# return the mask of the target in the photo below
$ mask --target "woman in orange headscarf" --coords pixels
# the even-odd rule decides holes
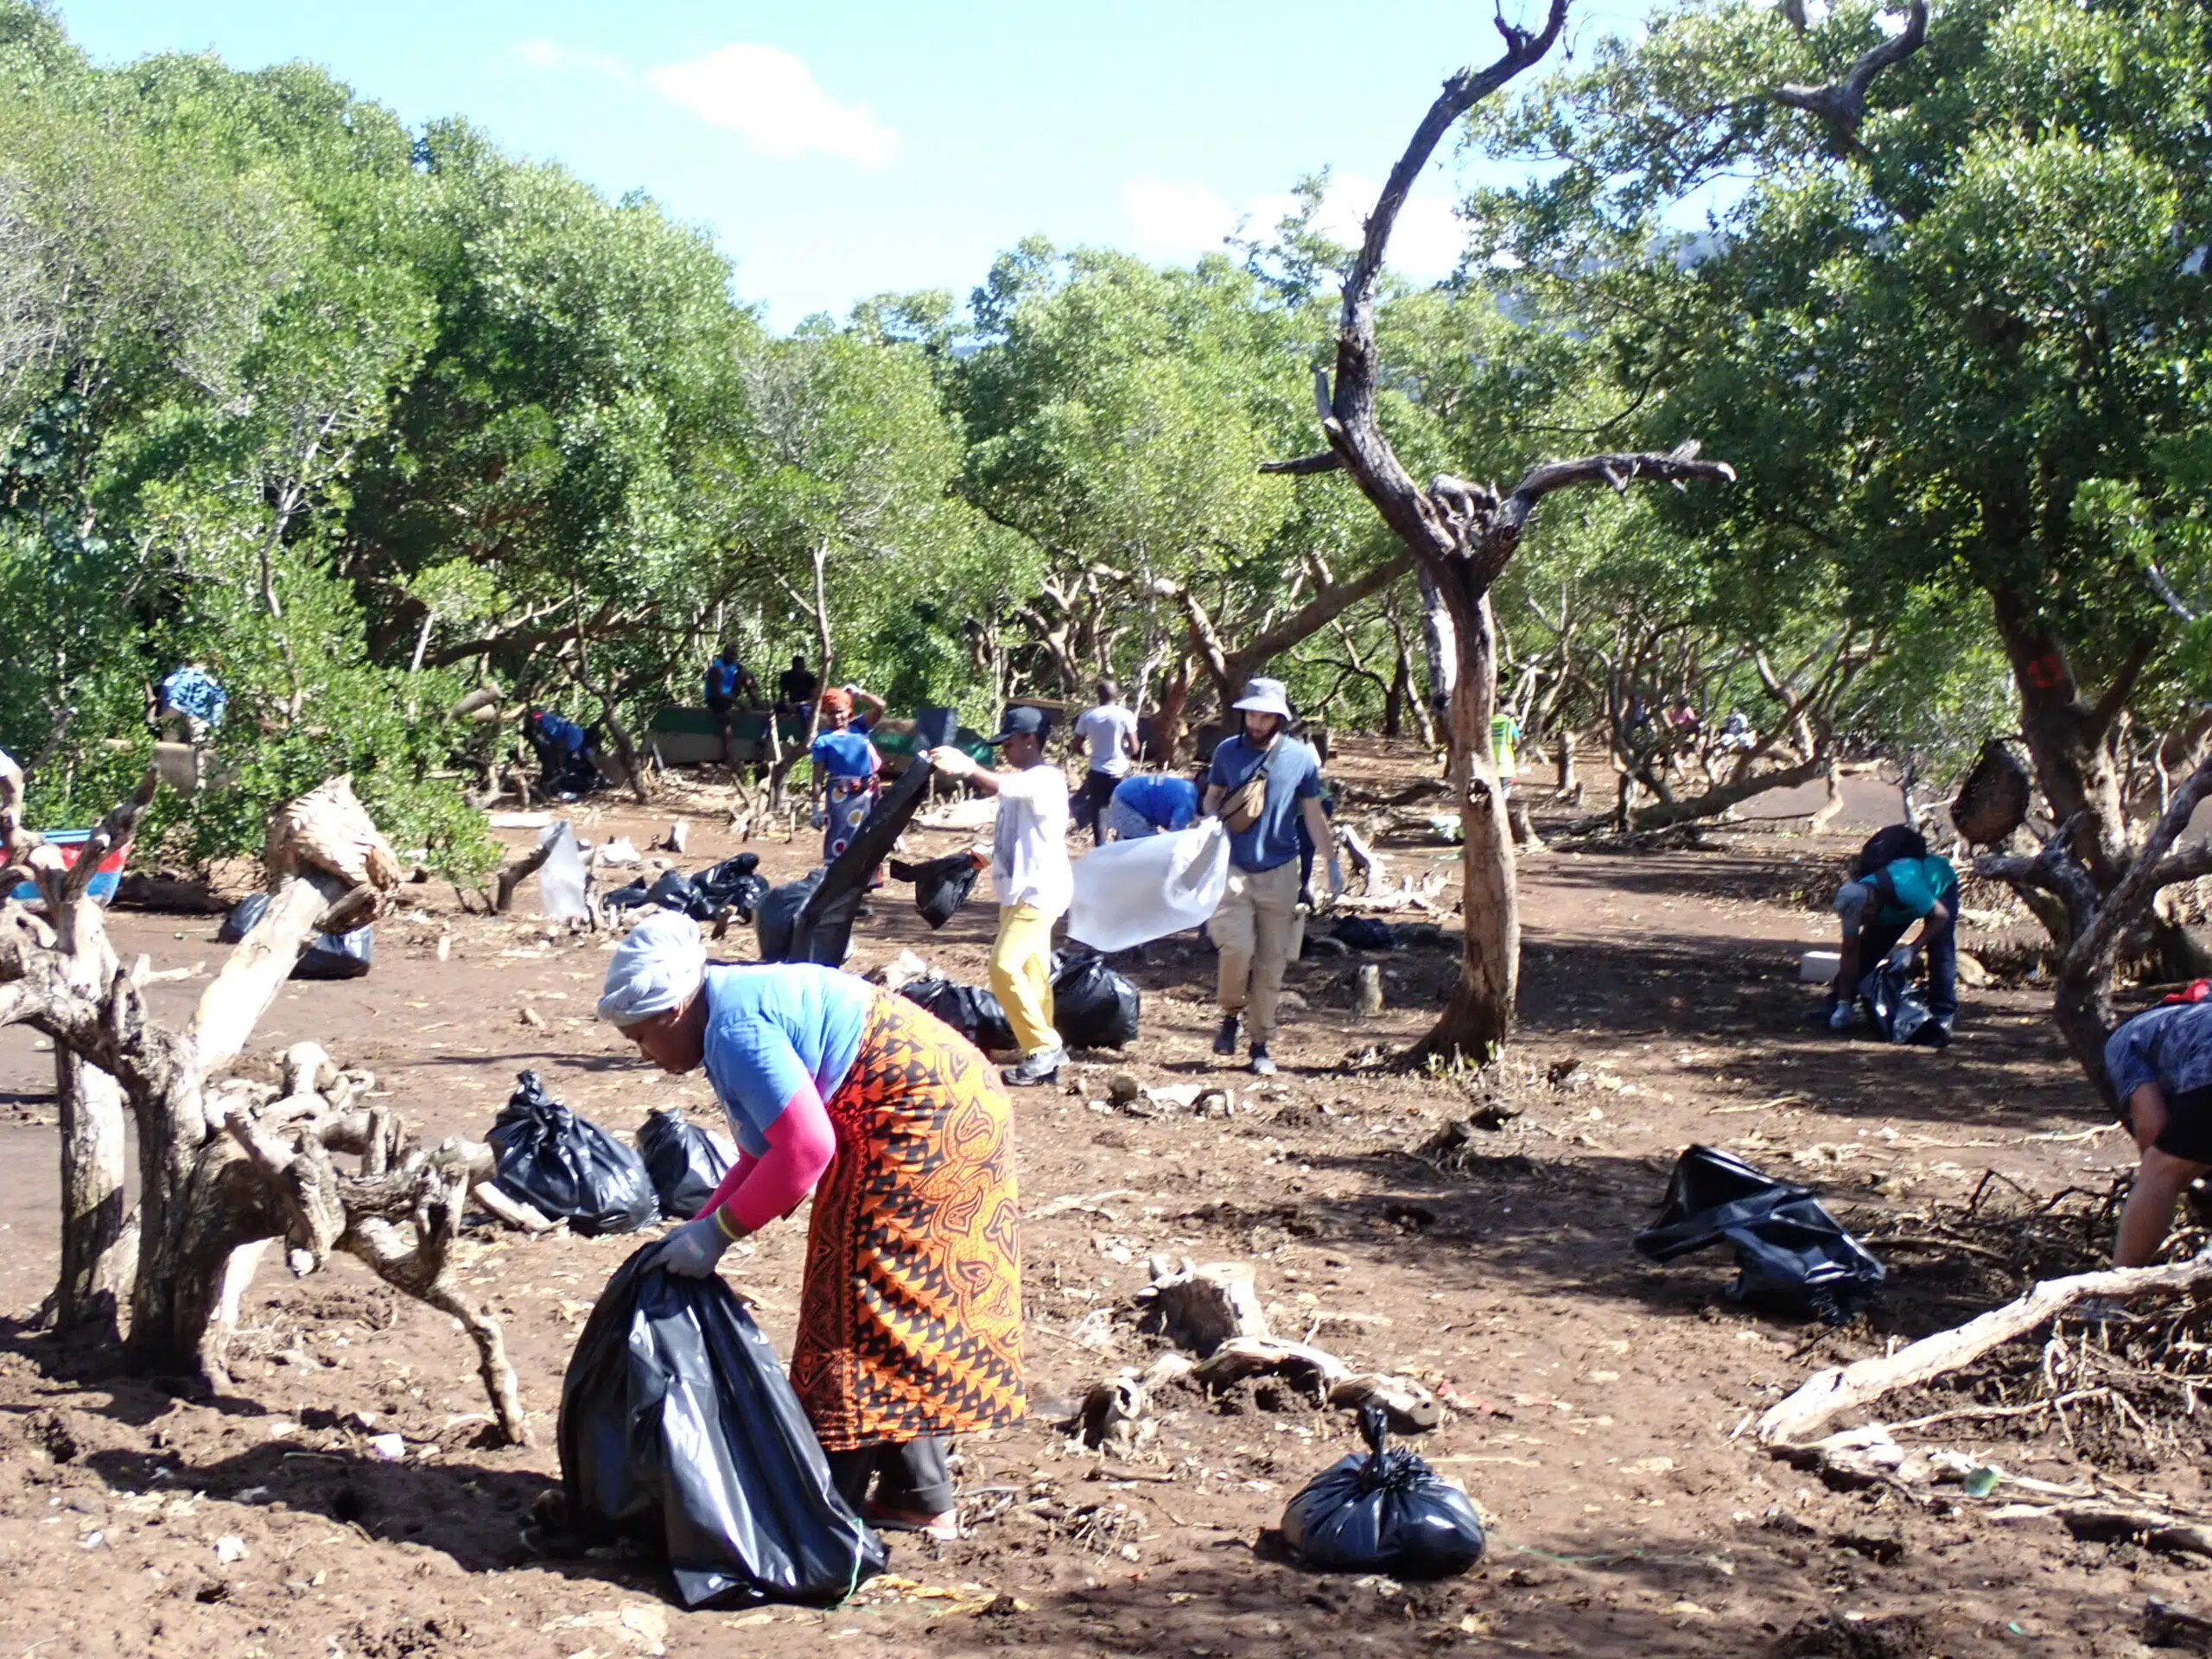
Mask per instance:
[[[868,734],[883,709],[880,700],[861,694],[870,708],[855,716],[854,691],[848,688],[830,688],[820,693],[819,705],[822,729],[812,744],[813,785],[817,801],[816,821],[824,830],[823,857],[825,867],[842,853],[866,819],[880,790],[882,760]]]

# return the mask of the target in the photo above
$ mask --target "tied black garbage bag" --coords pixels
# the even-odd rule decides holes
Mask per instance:
[[[698,890],[690,878],[678,870],[671,868],[662,873],[648,890],[645,899],[647,903],[702,921],[711,919],[719,907],[710,903]]]
[[[1941,1030],[1910,974],[1909,967],[1891,956],[1861,977],[1858,989],[1877,1031],[1892,1045],[1929,1044]]]
[[[535,1071],[518,1073],[518,1086],[496,1120],[488,1137],[495,1155],[495,1183],[503,1192],[587,1236],[632,1232],[659,1217],[659,1205],[644,1163],[638,1152],[547,1096]]]
[[[374,928],[365,926],[341,934],[318,934],[291,970],[291,978],[305,980],[345,980],[365,976],[372,969]],[[230,945],[240,943],[265,914],[270,899],[267,893],[251,893],[242,899],[231,909],[219,930],[218,941]]]
[[[690,1219],[700,1213],[736,1158],[729,1141],[689,1121],[678,1108],[660,1108],[652,1112],[638,1136],[638,1147],[658,1203],[659,1213],[664,1217]]]
[[[556,1437],[570,1528],[594,1545],[633,1537],[662,1552],[671,1567],[677,1600],[687,1609],[777,1601],[830,1605],[884,1568],[884,1545],[836,1495],[823,1449],[770,1345],[723,1280],[677,1278],[650,1264],[657,1244],[635,1251],[607,1282],[582,1331],[565,1375]]]
[[[1304,1564],[1326,1569],[1383,1573],[1396,1579],[1433,1579],[1464,1571],[1482,1558],[1486,1544],[1479,1518],[1467,1496],[1437,1476],[1427,1464],[1406,1448],[1386,1449],[1385,1414],[1371,1403],[1361,1412],[1361,1426],[1371,1453],[1349,1455],[1309,1483],[1288,1503],[1281,1527],[1288,1546]]]
[[[1054,1027],[1064,1046],[1088,1048],[1121,1048],[1137,1039],[1141,1001],[1137,986],[1107,965],[1101,956],[1088,953],[1062,957],[1056,961],[1052,986]]]
[[[904,984],[899,993],[984,1051],[1007,1051],[1017,1047],[1012,1029],[998,1001],[988,990],[963,986],[941,978],[925,978]]]
[[[1692,1146],[1677,1160],[1658,1220],[1633,1240],[1638,1254],[1661,1263],[1726,1240],[1733,1246],[1740,1274],[1730,1294],[1737,1300],[1760,1300],[1834,1325],[1872,1300],[1885,1280],[1883,1266],[1839,1225],[1807,1188],[1773,1179],[1731,1154],[1705,1146]]]
[[[914,883],[916,909],[932,931],[942,927],[969,899],[983,867],[971,854],[959,853],[916,864],[893,859],[887,867],[893,880]]]

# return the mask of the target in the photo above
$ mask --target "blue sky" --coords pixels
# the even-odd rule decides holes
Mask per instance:
[[[150,52],[213,50],[239,68],[300,59],[319,63],[411,123],[461,114],[515,152],[559,162],[610,194],[642,188],[681,219],[707,227],[737,268],[737,289],[780,328],[875,292],[941,286],[964,296],[999,251],[1030,233],[1184,261],[1212,246],[1241,211],[1270,223],[1296,176],[1329,165],[1344,186],[1331,213],[1353,225],[1445,75],[1461,60],[1495,55],[1488,6],[1463,0],[1406,0],[1352,7],[1301,0],[1128,0],[1109,10],[975,0],[959,5],[821,0],[810,6],[645,0],[620,8],[563,0],[380,0],[377,5],[300,5],[296,0],[61,0],[69,31],[98,60],[119,63]],[[1449,159],[1432,166],[1393,246],[1408,276],[1440,276],[1455,252]],[[1633,25],[1644,0],[1578,0],[1570,33],[1587,38]]]

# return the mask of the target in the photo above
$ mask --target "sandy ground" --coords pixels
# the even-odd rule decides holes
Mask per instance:
[[[1894,798],[1870,782],[1830,836],[1732,830],[1711,851],[1541,856],[1526,863],[1522,1068],[1580,1063],[1464,1173],[1442,1174],[1409,1153],[1468,1102],[1459,1084],[1372,1065],[1421,1032],[1451,982],[1457,939],[1384,958],[1389,1009],[1370,1022],[1352,1014],[1347,963],[1299,963],[1279,1077],[1258,1088],[1211,1060],[1211,957],[1176,941],[1128,968],[1144,988],[1144,1037],[1128,1056],[1076,1066],[1064,1091],[1018,1096],[1032,1418],[961,1447],[969,1535],[955,1545],[895,1543],[891,1575],[838,1611],[677,1611],[647,1563],[537,1559],[518,1536],[531,1503],[558,1481],[552,1436],[563,1363],[601,1283],[639,1241],[470,1232],[467,1275],[506,1320],[537,1444],[487,1450],[471,1351],[449,1324],[343,1261],[303,1281],[266,1269],[250,1296],[233,1396],[194,1400],[23,1330],[57,1266],[50,1059],[29,1032],[0,1037],[0,1653],[441,1656],[789,1654],[833,1642],[846,1658],[996,1649],[1300,1658],[1349,1652],[1837,1655],[2134,1654],[2146,1598],[2187,1599],[2191,1578],[2171,1557],[2074,1541],[2053,1522],[1925,1513],[1877,1492],[1839,1492],[1766,1456],[1737,1431],[1814,1368],[1967,1317],[1975,1309],[1910,1293],[1919,1262],[1894,1260],[1900,1290],[1868,1319],[1832,1333],[1737,1307],[1725,1250],[1657,1268],[1631,1254],[1682,1147],[1705,1141],[1820,1187],[1857,1216],[1964,1192],[1988,1168],[2038,1192],[2106,1182],[2126,1151],[2096,1120],[2032,990],[1970,993],[1958,1044],[1943,1054],[1817,1038],[1802,1027],[1796,952],[1825,937],[1834,868]],[[1489,1557],[1466,1577],[1424,1586],[1316,1574],[1289,1564],[1273,1530],[1288,1497],[1355,1443],[1349,1418],[1277,1399],[1179,1400],[1153,1447],[1124,1464],[1080,1450],[1056,1426],[1092,1381],[1152,1351],[1130,1302],[1153,1252],[1251,1261],[1281,1331],[1323,1340],[1363,1367],[1408,1369],[1496,1408],[1452,1414],[1418,1448],[1478,1498],[1492,1527]],[[368,1068],[428,1137],[484,1131],[523,1067],[586,1115],[623,1132],[671,1100],[712,1113],[703,1078],[663,1079],[588,1016],[610,944],[525,919],[463,916],[449,889],[422,886],[378,931],[375,972],[360,982],[291,986],[254,1039],[257,1054],[308,1036]],[[939,935],[891,897],[857,941],[860,969],[908,947],[976,982],[994,916],[982,895]],[[208,921],[118,913],[117,944],[200,976],[156,990],[157,1011],[186,1010],[223,954]],[[804,1236],[796,1219],[733,1251],[725,1266],[787,1348]],[[1219,1077],[1238,1090],[1231,1117],[1118,1116],[1101,1098],[1119,1066],[1153,1084]],[[583,831],[648,839],[667,817],[607,807]],[[2063,1479],[2064,1444],[2010,1445],[2007,1467]],[[805,839],[753,843],[779,878],[811,861]],[[737,849],[695,811],[691,869]],[[1344,770],[1403,778],[1416,758],[1363,751]],[[380,1462],[368,1436],[397,1430],[409,1459]],[[2160,1468],[2164,1491],[2194,1493],[2196,1466]],[[1399,866],[1453,859],[1450,849],[1403,846]],[[934,831],[912,839],[928,855],[968,839]]]

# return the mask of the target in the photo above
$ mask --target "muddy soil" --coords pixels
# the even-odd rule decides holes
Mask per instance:
[[[2130,1160],[2097,1118],[2032,989],[1974,991],[1949,1052],[1894,1051],[1807,1031],[1796,953],[1825,938],[1834,868],[1894,798],[1869,783],[1827,836],[1794,834],[1787,820],[1718,830],[1703,850],[1544,855],[1525,863],[1523,1039],[1510,1064],[1523,1115],[1446,1173],[1411,1154],[1470,1102],[1459,1081],[1390,1069],[1450,986],[1457,936],[1446,889],[1444,944],[1382,957],[1388,1007],[1378,1020],[1352,1013],[1350,960],[1298,963],[1279,1077],[1260,1085],[1210,1055],[1211,957],[1182,940],[1124,963],[1144,990],[1144,1037],[1128,1055],[1086,1057],[1060,1090],[1018,1096],[1032,1417],[960,1447],[966,1537],[954,1545],[895,1541],[891,1573],[838,1611],[678,1611],[645,1562],[535,1556],[520,1535],[532,1504],[558,1482],[552,1436],[563,1366],[600,1285],[639,1241],[471,1231],[467,1275],[506,1320],[537,1444],[488,1449],[471,1352],[448,1321],[385,1290],[348,1260],[303,1281],[267,1268],[249,1297],[234,1395],[203,1399],[28,1331],[57,1265],[50,1058],[26,1031],[0,1036],[0,1653],[327,1656],[362,1659],[736,1654],[1135,1653],[1202,1659],[1427,1651],[1814,1656],[2134,1654],[2147,1599],[2187,1599],[2195,1577],[2172,1557],[2071,1540],[2054,1520],[1928,1513],[1878,1491],[1834,1491],[1755,1448],[1744,1424],[1812,1370],[1970,1316],[1916,1255],[1892,1260],[1897,1287],[1871,1318],[1834,1332],[1733,1305],[1725,1251],[1656,1268],[1630,1252],[1682,1147],[1704,1141],[1818,1187],[1855,1218],[1962,1193],[1991,1168],[2036,1192],[2103,1184]],[[1251,1261],[1278,1329],[1470,1396],[1419,1448],[1478,1499],[1492,1528],[1489,1558],[1464,1579],[1414,1586],[1301,1571],[1274,1530],[1287,1498],[1355,1443],[1350,1419],[1263,1389],[1172,1402],[1156,1443],[1120,1460],[1071,1446],[1059,1425],[1091,1382],[1152,1352],[1131,1306],[1153,1253]],[[428,1137],[483,1131],[524,1066],[584,1114],[623,1132],[671,1101],[713,1116],[703,1078],[664,1079],[589,1017],[609,944],[534,921],[534,882],[507,919],[466,914],[448,887],[412,887],[362,982],[290,986],[254,1039],[257,1054],[309,1036],[365,1067]],[[993,916],[987,894],[934,935],[892,889],[860,932],[857,969],[911,947],[957,977],[979,982]],[[223,956],[210,921],[118,912],[118,946],[197,976],[154,991],[156,1009],[181,1014]],[[804,1217],[740,1245],[725,1262],[780,1347],[791,1334]],[[1218,1079],[1236,1090],[1230,1116],[1126,1116],[1105,1105],[1109,1077],[1124,1068],[1148,1084]],[[2079,1466],[2063,1440],[2005,1441],[2006,1467],[2061,1481]],[[653,837],[670,815],[614,805],[576,813],[585,836]],[[735,850],[704,787],[690,795],[690,869]],[[1418,755],[1366,745],[1336,770],[1381,787],[1418,773]],[[813,861],[805,836],[750,843],[778,878]],[[1451,848],[1401,840],[1387,848],[1398,869],[1454,868]],[[2200,1469],[2168,1458],[2156,1482],[2184,1503],[2198,1496]],[[928,856],[971,839],[933,830],[910,838]],[[370,1437],[396,1431],[408,1455],[385,1462]]]

